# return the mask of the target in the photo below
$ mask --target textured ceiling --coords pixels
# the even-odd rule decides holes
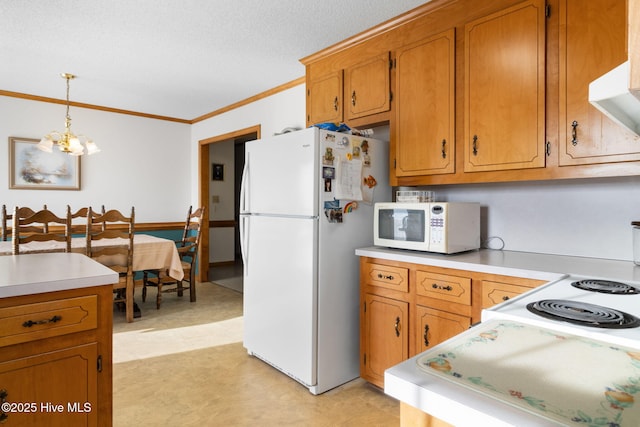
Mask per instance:
[[[65,98],[65,83],[59,73],[68,72],[78,76],[71,84],[71,101],[190,120],[304,76],[304,67],[298,60],[423,4],[428,0],[54,0],[0,0],[0,90],[61,99]]]

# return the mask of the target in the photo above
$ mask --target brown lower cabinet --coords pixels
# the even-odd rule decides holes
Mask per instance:
[[[0,414],[0,422],[7,426],[111,426],[112,420],[112,285],[7,298],[0,298],[0,400],[3,404]]]
[[[544,283],[540,280],[467,271],[365,257],[360,257],[360,290],[361,294],[360,333],[360,372],[362,378],[380,387],[384,387],[384,371],[389,368],[446,340],[466,330],[474,323],[480,321],[481,309],[489,307]]]

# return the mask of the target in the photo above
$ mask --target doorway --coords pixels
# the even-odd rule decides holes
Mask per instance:
[[[199,141],[199,198],[200,204],[208,207],[205,224],[203,229],[200,252],[199,256],[201,260],[198,276],[198,281],[209,281],[213,277],[219,277],[219,275],[242,274],[242,267],[240,251],[239,224],[240,187],[244,158],[244,144],[248,141],[260,138],[260,124],[252,127],[213,137]],[[211,172],[213,162],[210,157],[210,152],[217,143],[233,144],[233,171],[225,172],[229,180],[233,182],[233,218],[216,219],[211,208],[215,199],[210,193],[212,178]],[[233,229],[231,241],[222,244],[231,245],[231,255],[226,256],[224,260],[212,262],[215,258],[217,242],[210,236],[215,236],[224,228],[228,232]],[[229,247],[226,248],[228,254]]]

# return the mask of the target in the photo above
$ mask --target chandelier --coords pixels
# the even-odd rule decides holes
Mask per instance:
[[[76,78],[74,74],[64,73],[60,76],[66,79],[66,109],[65,128],[64,132],[53,131],[43,137],[37,146],[40,150],[51,153],[55,143],[58,146],[59,150],[70,155],[79,156],[85,154],[92,154],[100,151],[97,145],[90,139],[83,135],[75,135],[71,130],[71,118],[69,114],[70,101],[69,100],[69,92],[70,80]]]

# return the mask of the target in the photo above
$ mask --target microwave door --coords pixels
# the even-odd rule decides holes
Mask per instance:
[[[428,216],[428,210],[422,209],[393,207],[388,209],[380,209],[378,213],[377,220],[378,243],[392,247],[417,250],[428,250],[429,235]]]

